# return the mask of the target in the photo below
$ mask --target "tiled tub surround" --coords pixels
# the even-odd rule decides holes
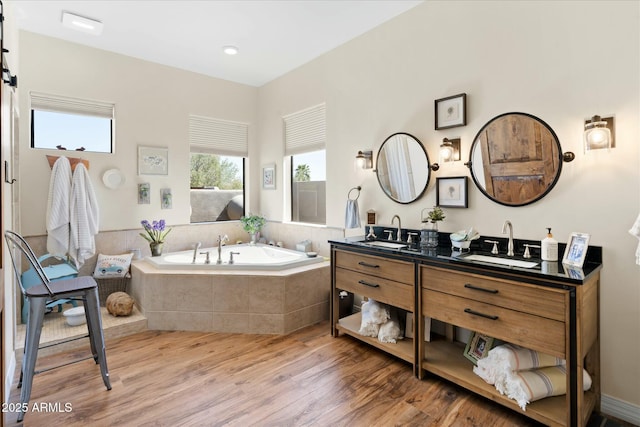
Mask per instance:
[[[130,293],[147,319],[148,328],[159,330],[183,330],[261,334],[284,334],[327,319],[329,315],[330,273],[330,262],[326,262],[280,271],[238,271],[166,270],[157,269],[145,260],[133,261]]]

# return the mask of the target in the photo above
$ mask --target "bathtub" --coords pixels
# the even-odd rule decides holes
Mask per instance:
[[[191,270],[216,270],[220,269],[229,270],[284,270],[295,267],[324,262],[324,257],[310,256],[302,252],[287,249],[263,244],[250,245],[246,244],[223,246],[221,255],[222,263],[217,265],[218,253],[218,247],[199,249],[194,264],[193,259],[193,250],[170,253],[157,257],[147,257],[146,260],[159,269]],[[231,251],[233,253],[234,264],[229,263]],[[209,251],[210,263],[206,264],[206,255]]]
[[[217,265],[217,247],[201,249],[197,252],[210,252],[211,264],[205,264],[206,255],[198,253],[196,263],[192,264],[193,250],[171,253],[158,257],[150,257],[132,262],[131,271],[132,277],[128,291],[147,320],[147,327],[152,330],[183,330],[209,332],[262,334],[285,334],[312,324],[328,320],[331,283],[330,262],[321,257],[307,257],[305,253],[264,245],[245,245],[223,246],[222,254],[223,264]],[[228,264],[230,251],[241,253],[234,256],[234,264]]]

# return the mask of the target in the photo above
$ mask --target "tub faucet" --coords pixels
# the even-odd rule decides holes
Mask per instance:
[[[513,232],[513,228],[512,223],[508,220],[506,220],[503,225],[502,230],[502,234],[506,234],[506,230],[508,226],[509,236],[509,237],[507,249],[507,256],[514,256],[514,251]]]
[[[401,220],[400,218],[397,214],[393,216],[391,221],[391,225],[393,225],[395,219],[397,218],[398,220],[398,224],[397,231],[396,240],[400,242],[402,241],[401,236]]]
[[[198,251],[201,246],[201,242],[197,242],[196,244],[195,242],[194,248],[192,264],[195,264]]]
[[[218,264],[222,264],[222,259],[221,255],[222,249],[222,245],[229,240],[228,236],[226,235],[223,236],[219,235],[218,238],[217,242],[218,248],[218,258],[216,262]]]

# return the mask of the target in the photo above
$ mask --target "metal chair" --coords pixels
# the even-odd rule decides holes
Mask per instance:
[[[81,300],[84,305],[88,331],[88,335],[80,338],[89,338],[93,360],[100,365],[102,378],[107,390],[111,390],[111,386],[108,372],[98,293],[96,281],[91,276],[83,276],[66,280],[50,281],[30,246],[23,237],[14,232],[8,230],[4,233],[15,273],[24,297],[30,301],[29,314],[27,319],[25,343],[20,380],[18,386],[21,390],[20,398],[21,408],[26,408],[30,399],[33,379],[34,375],[43,371],[35,371],[35,367],[46,306],[48,302],[60,299],[70,299]],[[19,261],[21,253],[26,258],[31,266],[36,272],[41,284],[27,288],[23,286]],[[18,423],[23,420],[25,413],[24,409],[18,414]],[[80,360],[69,362],[74,363]]]

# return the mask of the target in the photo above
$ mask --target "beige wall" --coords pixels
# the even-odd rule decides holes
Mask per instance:
[[[520,208],[506,207],[489,201],[470,182],[469,209],[445,209],[447,217],[441,228],[448,232],[473,226],[486,235],[499,235],[503,221],[510,218],[518,238],[542,239],[548,226],[562,242],[574,231],[591,233],[592,244],[604,247],[601,299],[602,393],[640,407],[640,363],[640,267],[634,264],[635,239],[627,233],[638,213],[640,205],[639,97],[640,51],[639,3],[591,1],[547,2],[430,1],[264,86],[259,91],[260,158],[264,162],[276,162],[282,171],[282,156],[280,116],[326,101],[327,111],[327,224],[342,227],[347,193],[352,186],[363,185],[359,205],[363,220],[366,209],[376,209],[381,222],[389,224],[394,213],[401,216],[403,226],[419,228],[420,210],[435,205],[435,178],[420,201],[407,205],[395,204],[380,191],[374,173],[354,170],[353,161],[358,150],[372,148],[375,154],[385,138],[396,131],[410,132],[423,142],[433,162],[443,137],[462,137],[463,161],[467,161],[472,138],[485,123],[498,114],[515,111],[530,113],[546,121],[556,131],[564,151],[575,151],[576,161],[564,164],[559,182],[548,196],[534,204]],[[616,149],[584,154],[581,143],[583,120],[594,114],[616,115]],[[468,126],[434,132],[434,99],[467,92]],[[270,218],[283,217],[284,194],[278,185],[277,194],[261,192],[260,210]],[[461,162],[444,165],[433,177],[469,175],[469,170]],[[605,29],[594,31],[590,25],[603,18]]]
[[[238,84],[91,48],[23,31],[20,35],[20,102],[22,115],[21,126],[21,161],[22,169],[19,181],[22,197],[22,232],[29,235],[45,233],[45,213],[50,171],[45,154],[60,155],[56,150],[29,149],[29,90],[75,97],[113,102],[116,106],[115,154],[92,153],[84,152],[80,156],[90,161],[90,174],[100,205],[100,230],[113,230],[139,227],[140,220],[164,218],[169,224],[186,224],[190,223],[188,117],[192,114],[249,123],[250,145],[255,146],[257,89],[249,86]],[[137,176],[137,145],[169,147],[169,176]],[[126,177],[125,186],[112,191],[102,184],[102,174],[112,168],[119,168]],[[137,183],[149,182],[151,186],[151,205],[137,205]],[[160,188],[172,188],[173,209],[160,211]],[[68,156],[79,154],[71,151]]]
[[[358,149],[377,149],[387,136],[401,130],[419,137],[433,160],[442,137],[461,137],[464,161],[475,133],[492,117],[513,110],[538,115],[556,131],[563,149],[576,152],[576,161],[565,165],[560,180],[548,197],[527,207],[511,208],[492,203],[470,184],[469,209],[449,209],[442,230],[453,231],[473,225],[484,235],[499,235],[504,219],[512,220],[517,238],[542,239],[546,227],[552,227],[557,238],[563,242],[573,230],[592,234],[592,244],[604,247],[601,299],[602,392],[636,414],[640,409],[640,366],[636,361],[640,350],[640,268],[633,263],[636,240],[627,233],[640,208],[640,36],[640,8],[638,2],[573,1],[547,2],[430,1],[258,89],[210,78],[24,32],[20,34],[21,173],[18,177],[22,196],[22,229],[25,234],[44,234],[44,210],[50,172],[42,150],[28,150],[28,89],[117,102],[117,152],[113,155],[83,154],[91,163],[90,173],[102,204],[101,230],[136,229],[143,218],[165,218],[171,225],[189,222],[187,116],[191,113],[250,123],[250,208],[277,222],[286,218],[281,116],[325,101],[327,106],[327,221],[332,230],[343,225],[346,196],[350,188],[361,184],[360,210],[377,209],[381,223],[389,223],[393,214],[400,214],[404,226],[418,228],[421,209],[435,205],[434,179],[422,199],[410,205],[396,204],[383,195],[372,172],[357,171],[352,164]],[[594,114],[616,114],[616,149],[582,154],[582,121]],[[468,126],[437,132],[433,130],[433,100],[465,91],[468,95]],[[136,148],[138,144],[170,147],[169,177],[136,177]],[[279,181],[276,190],[262,191],[259,185],[260,166],[276,162]],[[102,172],[119,167],[128,179],[126,185],[115,192],[101,185]],[[152,183],[152,205],[136,205],[136,183]],[[159,210],[159,188],[170,185],[174,193],[174,210]],[[462,162],[443,166],[434,177],[469,175]],[[606,17],[606,31],[593,31],[587,24]],[[594,60],[595,51],[602,55],[602,61]]]

